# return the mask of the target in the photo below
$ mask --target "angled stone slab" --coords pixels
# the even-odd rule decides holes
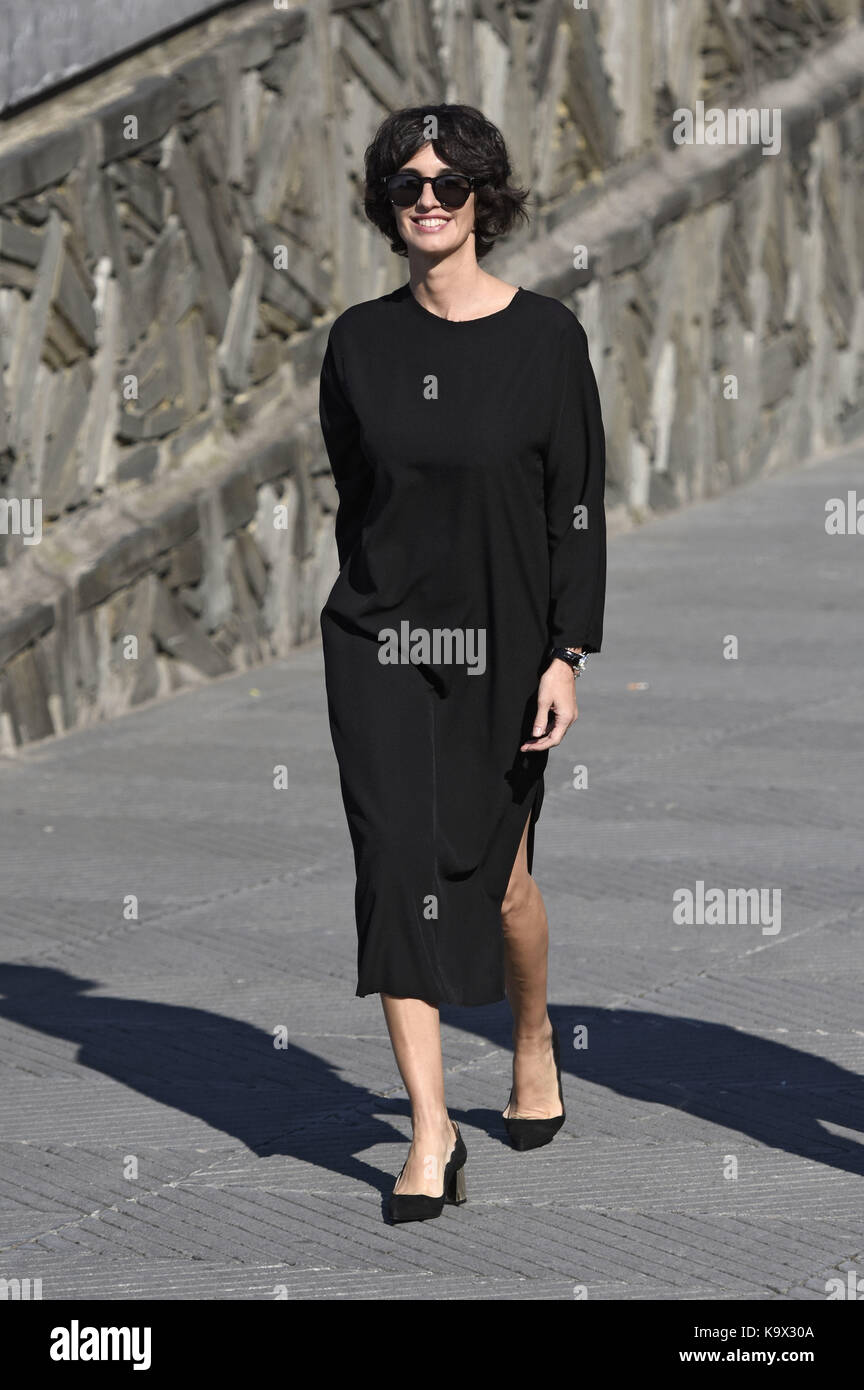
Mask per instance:
[[[77,163],[82,153],[82,131],[78,125],[69,129],[53,132],[21,144],[0,157],[0,204],[10,203],[20,198],[28,197],[64,180]]]
[[[196,503],[187,499],[163,508],[150,519],[139,520],[134,510],[141,507],[141,501],[134,494],[122,498],[122,504],[106,505],[97,516],[87,517],[77,529],[65,528],[62,548],[39,556],[40,565],[53,573],[75,591],[78,611],[85,612],[105,600],[113,593],[131,583],[152,566],[157,557],[170,550],[195,531],[199,522]],[[39,549],[45,548],[46,537]]]
[[[178,216],[190,241],[193,256],[199,264],[207,289],[202,306],[209,331],[221,339],[230,305],[230,294],[228,280],[215,238],[211,229],[206,198],[200,185],[196,169],[184,142],[176,131],[172,131],[166,154],[166,175],[172,187]]]
[[[190,417],[199,413],[208,403],[210,385],[208,351],[201,312],[195,311],[178,323],[176,331],[181,393],[185,409]]]
[[[273,273],[289,277],[306,296],[318,314],[326,312],[331,288],[330,274],[321,264],[320,252],[314,252],[300,241],[286,236],[283,228],[259,220],[255,225],[255,240],[261,251],[267,265]],[[273,266],[277,246],[286,249],[279,256],[287,261],[285,268]]]
[[[265,85],[283,94],[290,93],[291,84],[295,80],[298,64],[303,50],[299,44],[291,43],[277,49],[270,60],[260,68],[259,74]]]
[[[258,306],[264,274],[264,267],[258,248],[251,238],[244,237],[242,267],[231,290],[231,303],[223,338],[218,348],[217,357],[225,384],[233,391],[243,391],[250,383],[250,357],[258,319]]]
[[[33,268],[37,266],[41,254],[43,238],[17,223],[3,216],[0,220],[0,257]]]
[[[35,273],[28,266],[0,257],[0,288],[21,290],[27,296],[32,294],[36,281]]]
[[[217,58],[212,54],[204,54],[181,65],[174,74],[181,87],[177,110],[178,118],[182,119],[221,100],[223,92],[221,74]]]
[[[111,171],[120,198],[124,199],[144,220],[152,230],[158,232],[164,224],[164,186],[158,170],[151,164],[141,159],[130,157]]]
[[[224,157],[225,137],[214,128],[216,116],[223,114],[217,109],[213,114],[213,125],[205,116],[198,131],[188,144],[188,152],[197,165],[215,240],[225,273],[226,281],[230,285],[239,273],[242,257],[243,237],[236,202],[235,192],[226,179]]]
[[[225,480],[221,485],[219,491],[222,515],[223,537],[227,537],[240,528],[245,526],[254,518],[257,502],[257,491],[255,481],[244,466],[243,470],[237,472]]]
[[[237,533],[235,540],[237,554],[242,564],[244,573],[251,592],[258,604],[263,604],[266,596],[268,584],[268,571],[261,551],[257,544],[254,536],[247,530],[242,530]]]
[[[63,249],[63,230],[61,220],[53,210],[48,224],[38,265],[36,286],[29,301],[20,336],[16,339],[9,374],[14,413],[16,418],[16,447],[24,452],[29,446],[32,432],[33,384],[40,358],[51,311],[62,271]]]
[[[51,604],[41,603],[31,603],[23,611],[0,624],[0,667],[4,667],[17,653],[34,643],[53,628],[55,620],[54,608]]]
[[[83,346],[90,352],[96,348],[96,317],[92,302],[70,256],[66,256],[64,259],[54,307],[62,314],[68,325]]]
[[[353,69],[386,110],[395,110],[404,104],[405,84],[403,79],[390,67],[362,34],[347,20],[342,26],[340,38],[341,51]]]
[[[164,575],[165,583],[172,592],[182,587],[198,584],[203,576],[203,554],[200,534],[196,532],[185,540],[171,553],[170,560]]]
[[[0,679],[0,701],[13,726],[16,742],[25,743],[49,737],[56,732],[50,712],[44,661],[36,649],[28,649],[12,659],[5,668]]]
[[[57,516],[69,506],[81,500],[81,482],[77,465],[76,443],[87,413],[89,394],[92,386],[93,374],[89,360],[83,358],[79,363],[63,372],[60,379],[61,392],[46,445],[43,465],[42,492],[45,513],[49,516]]]
[[[118,482],[139,481],[145,482],[150,480],[158,467],[159,453],[158,447],[151,443],[145,443],[135,448],[131,448],[120,456],[118,460],[115,475]]]
[[[94,115],[101,128],[103,140],[103,163],[107,164],[125,159],[162,138],[176,122],[184,92],[180,81],[173,76],[146,76],[128,92],[99,108]],[[131,115],[137,119],[138,139],[126,138],[127,120]]]
[[[139,416],[126,411],[119,412],[117,424],[117,438],[128,443],[138,443],[143,441],[164,438],[173,433],[186,420],[186,411],[180,406],[169,404],[161,406],[147,415]]]
[[[154,636],[161,647],[173,657],[188,663],[209,677],[225,674],[233,669],[229,660],[215,645],[180,601],[160,581],[156,581],[152,624]]]

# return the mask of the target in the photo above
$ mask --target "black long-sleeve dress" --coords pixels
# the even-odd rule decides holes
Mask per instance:
[[[320,422],[339,497],[335,528],[340,571],[321,613],[329,719],[356,866],[357,995],[379,992],[437,1003],[480,1005],[504,998],[504,961],[500,909],[527,818],[529,870],[548,754],[519,751],[532,732],[539,678],[548,663],[549,644],[600,651],[605,594],[604,436],[598,395],[584,331],[572,311],[557,300],[520,288],[506,309],[475,320],[447,321],[422,307],[408,287],[345,310],[332,324],[320,381]]]

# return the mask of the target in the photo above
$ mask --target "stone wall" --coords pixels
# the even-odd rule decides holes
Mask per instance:
[[[755,0],[748,7],[705,0],[604,0],[580,10],[559,0],[388,0],[385,4],[319,0],[300,10],[256,3],[225,11],[0,125],[0,750],[114,715],[146,699],[272,658],[318,635],[318,613],[337,570],[332,528],[336,496],[316,426],[317,377],[330,320],[346,305],[387,292],[406,279],[406,264],[361,217],[362,152],[386,112],[404,104],[463,100],[479,106],[504,129],[519,179],[531,188],[532,223],[485,262],[495,274],[569,302],[587,326],[610,438],[608,504],[611,529],[727,487],[761,469],[787,466],[864,429],[863,36],[859,0]],[[700,102],[781,110],[783,147],[775,158],[754,144],[676,145],[672,136],[676,109]]]
[[[77,78],[89,70],[113,60],[147,41],[220,7],[219,0],[125,0],[17,0],[2,0],[2,27],[0,37],[0,113]],[[222,0],[222,5],[235,1]]]

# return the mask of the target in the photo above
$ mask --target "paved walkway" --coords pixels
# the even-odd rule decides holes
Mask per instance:
[[[590,1299],[825,1299],[825,1279],[851,1268],[864,1275],[862,912],[861,628],[864,538],[824,534],[824,502],[862,484],[860,451],[812,468],[758,481],[721,500],[687,509],[612,542],[606,644],[580,684],[581,718],[550,762],[534,862],[553,925],[552,1013],[564,1041],[567,1125],[548,1149],[521,1155],[507,1147],[499,1115],[510,1087],[507,1006],[444,1012],[448,1102],[468,1142],[468,1204],[425,1226],[387,1227],[381,1205],[403,1160],[409,1126],[377,999],[355,999],[351,856],[326,721],[319,650],[152,705],[125,718],[31,748],[0,765],[4,813],[0,1060],[3,1098],[0,1150],[0,1276],[42,1278],[44,1298],[270,1299],[281,1288],[293,1299],[570,1299],[581,1285]],[[782,923],[675,924],[673,893],[708,888],[782,889]],[[289,790],[273,790],[274,765],[287,765]],[[573,765],[587,766],[588,788],[573,788]],[[727,635],[738,637],[738,660],[723,659]],[[134,894],[138,920],[123,916]]]

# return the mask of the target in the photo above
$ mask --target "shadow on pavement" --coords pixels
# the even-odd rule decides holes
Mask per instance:
[[[864,1134],[864,1078],[839,1065],[777,1041],[762,1038],[722,1024],[637,1010],[551,1005],[549,1015],[560,1031],[562,1072],[569,1129],[578,1131],[579,1079],[601,1086],[619,1095],[681,1111],[745,1135],[765,1145],[857,1175],[864,1174],[864,1145],[822,1128],[822,1120]],[[496,1133],[504,1130],[495,1111],[474,1112],[471,1119]],[[509,1013],[503,1029],[476,1030],[501,1046],[510,1047]],[[574,1047],[574,1029],[585,1027],[588,1047]],[[459,1015],[449,1010],[442,1017],[459,1028]],[[507,1101],[506,1088],[501,1099],[502,1110]]]
[[[77,1063],[111,1078],[160,1103],[197,1118],[222,1134],[233,1136],[261,1157],[285,1155],[350,1176],[389,1194],[394,1177],[353,1156],[375,1144],[396,1142],[405,1147],[405,1136],[377,1113],[408,1114],[405,1100],[390,1101],[342,1079],[335,1068],[310,1051],[288,1041],[284,1049],[275,1049],[273,1034],[245,1022],[195,1007],[87,994],[99,984],[50,967],[0,963],[0,1015],[33,1030],[78,1044]],[[195,1139],[180,1142],[176,1147],[193,1146]]]
[[[334,1066],[290,1041],[282,1051],[275,1048],[273,1035],[251,1024],[192,1007],[87,994],[99,982],[75,977],[53,967],[0,964],[0,1015],[33,1030],[78,1044],[77,1062],[163,1104],[200,1119],[216,1131],[235,1137],[260,1157],[285,1155],[346,1175],[388,1193],[394,1177],[354,1156],[375,1144],[397,1142],[404,1157],[405,1136],[379,1114],[407,1115],[407,1101],[386,1099],[341,1078]],[[864,1132],[864,1086],[861,1078],[839,1066],[779,1042],[757,1037],[720,1024],[631,1010],[552,1006],[550,1014],[560,1031],[569,1128],[578,1130],[578,1078],[630,1098],[682,1111],[744,1134],[763,1144],[857,1175],[864,1173],[864,1146],[823,1129],[821,1121]],[[509,1049],[510,1019],[505,1005],[479,1010],[442,1010],[444,1021],[476,1034]],[[459,1111],[451,1108],[451,1116],[482,1126],[507,1142],[499,1111]],[[587,1027],[588,1048],[573,1048],[574,1027]]]

